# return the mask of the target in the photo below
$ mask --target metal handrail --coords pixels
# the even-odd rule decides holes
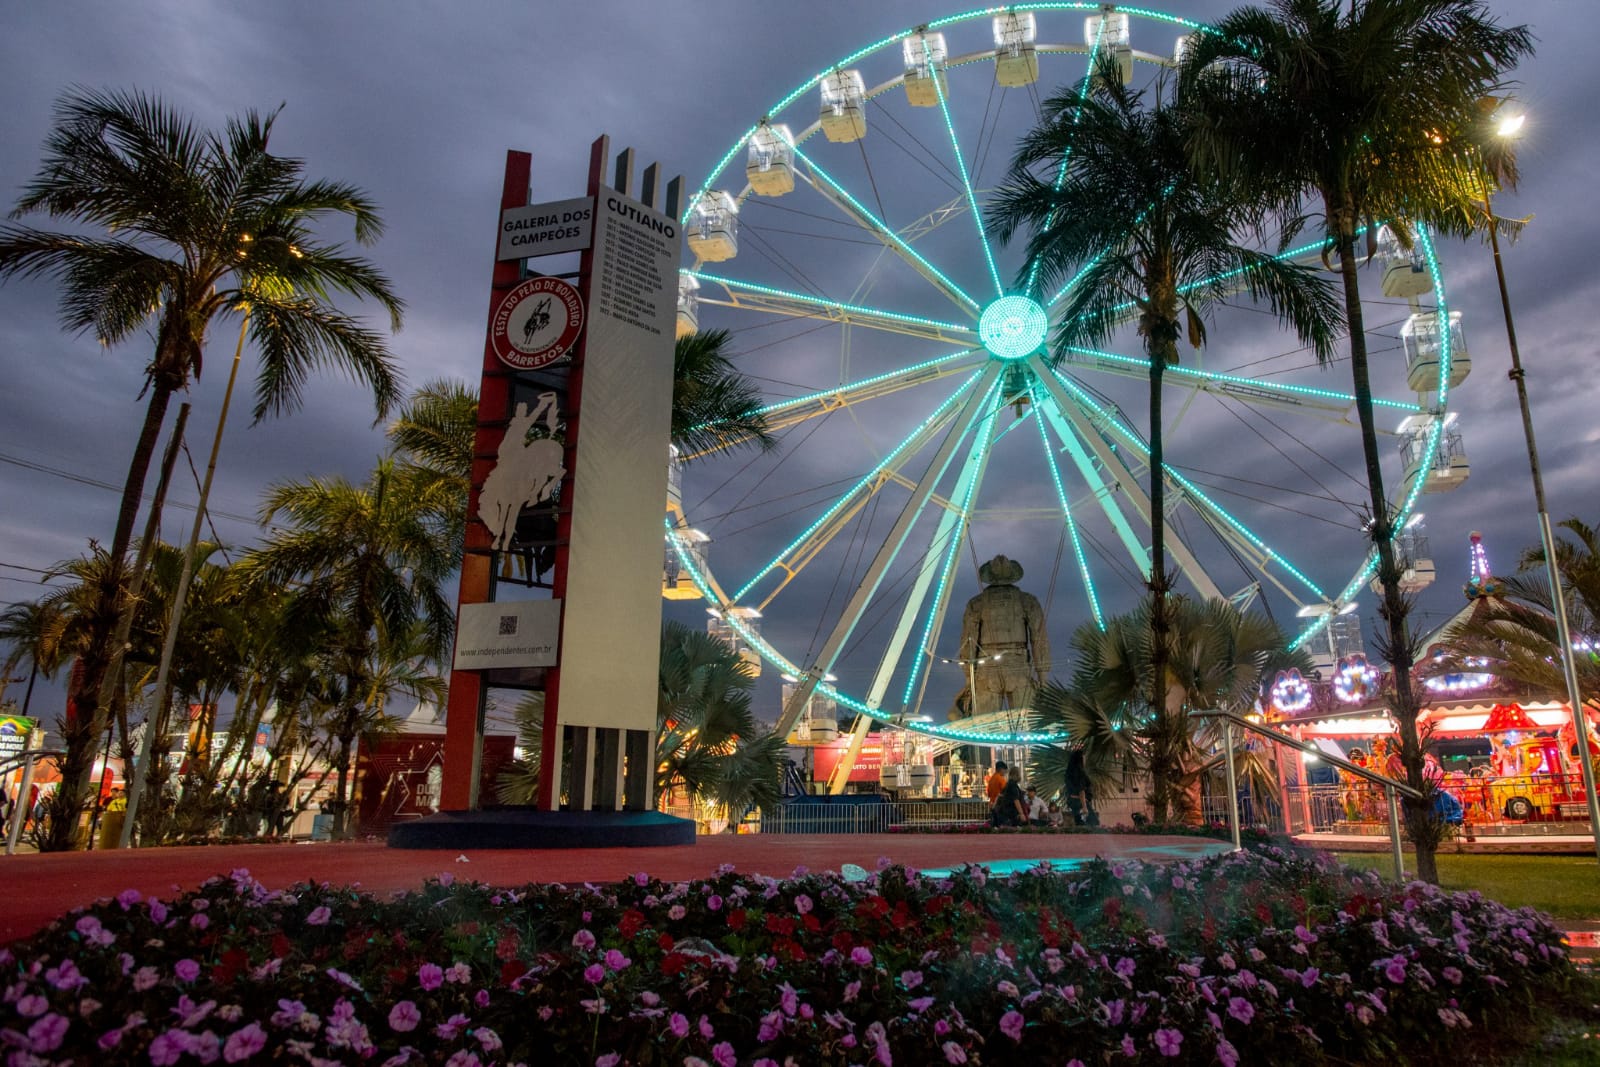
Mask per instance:
[[[1319,758],[1347,772],[1386,788],[1393,787],[1399,794],[1419,800],[1424,799],[1424,794],[1406,784],[1351,762],[1344,757],[1332,754],[1311,743],[1293,737],[1264,724],[1250,721],[1237,713],[1221,709],[1198,709],[1188,713],[1195,718],[1214,718],[1230,720],[1233,724],[1266,737],[1275,742]]]
[[[1231,834],[1235,850],[1241,849],[1236,777],[1233,754],[1233,728],[1237,726],[1302,753],[1314,755],[1355,776],[1381,786],[1386,792],[1392,857],[1396,880],[1405,880],[1399,821],[1398,796],[1402,794],[1416,800],[1426,799],[1422,792],[1320,748],[1226,709],[1195,709],[1188,714],[1193,718],[1222,719],[1224,732],[1224,750],[1228,781],[1228,801]]]

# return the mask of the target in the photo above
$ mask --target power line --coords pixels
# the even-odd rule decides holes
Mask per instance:
[[[64,469],[0,453],[0,462],[67,480],[90,487],[99,488],[120,493],[125,487]],[[208,514],[254,525],[258,525],[255,518],[208,507]],[[193,512],[197,505],[175,500],[168,500],[166,505]],[[142,498],[145,503],[151,502],[151,496]]]

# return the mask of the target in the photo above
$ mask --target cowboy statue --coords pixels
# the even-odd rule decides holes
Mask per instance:
[[[986,587],[967,603],[963,617],[959,659],[968,665],[969,691],[959,697],[951,718],[961,718],[1004,710],[1030,708],[1037,688],[1046,680],[1050,669],[1050,655],[1043,608],[1037,598],[1015,586],[1023,575],[1022,565],[1000,554],[979,567],[979,577]]]

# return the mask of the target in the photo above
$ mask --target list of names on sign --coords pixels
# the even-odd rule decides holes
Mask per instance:
[[[593,290],[596,312],[653,335],[671,335],[675,313],[676,275],[679,253],[679,231],[676,221],[612,190],[602,189],[599,198],[599,223],[596,236],[596,273]]]

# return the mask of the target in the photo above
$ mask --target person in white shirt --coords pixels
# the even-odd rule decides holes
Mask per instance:
[[[1026,789],[1026,801],[1028,812],[1028,821],[1030,825],[1040,826],[1049,825],[1050,821],[1048,803],[1039,795],[1035,786],[1029,785]]]

